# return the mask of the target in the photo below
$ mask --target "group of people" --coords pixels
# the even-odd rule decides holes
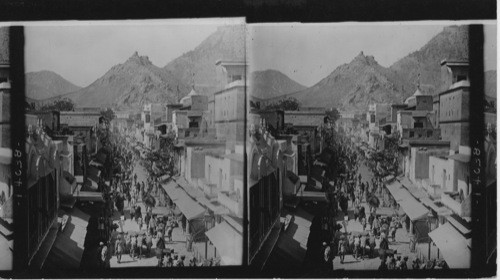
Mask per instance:
[[[362,151],[357,149],[345,135],[336,135],[336,143],[328,147],[334,155],[335,163],[325,168],[328,182],[324,183],[328,203],[327,211],[321,220],[321,225],[324,235],[324,240],[321,252],[324,265],[327,269],[332,270],[335,256],[340,257],[340,263],[344,263],[345,256],[351,254],[355,260],[379,257],[390,260],[389,270],[393,267],[392,262],[399,269],[406,269],[408,257],[394,256],[397,252],[389,248],[390,241],[395,241],[397,228],[406,227],[404,216],[401,220],[398,215],[389,215],[385,216],[377,213],[381,200],[383,205],[387,204],[384,197],[385,191],[381,178],[375,176],[368,181],[364,181],[359,170],[364,161]],[[352,217],[349,217],[349,200],[353,207],[354,221],[361,223],[361,230],[352,232],[347,230]]]
[[[139,177],[134,172],[134,165],[141,158],[122,136],[116,135],[112,151],[114,176],[109,187],[104,192],[106,202],[104,209],[108,218],[107,222],[111,223],[109,233],[105,238],[101,238],[97,252],[99,267],[105,268],[110,266],[110,259],[115,255],[117,263],[121,263],[123,254],[128,254],[132,260],[145,258],[156,257],[158,267],[209,266],[219,265],[217,260],[200,261],[193,257],[189,258],[174,250],[173,230],[178,227],[184,232],[187,221],[185,215],[177,216],[173,210],[174,203],[161,191],[160,180],[150,175],[145,181],[141,181]],[[167,206],[168,212],[164,215],[153,213],[154,206]],[[127,231],[123,228],[128,218],[137,227],[131,231]],[[113,222],[112,216],[117,210],[121,219]],[[145,210],[140,206],[144,204]],[[129,212],[125,211],[127,206]]]

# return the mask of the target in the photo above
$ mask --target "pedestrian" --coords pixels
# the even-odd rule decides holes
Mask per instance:
[[[359,206],[355,206],[354,211],[354,220],[357,221],[358,219],[360,208]]]
[[[388,270],[388,268],[386,264],[386,260],[384,257],[381,261],[381,263],[378,269],[379,270],[383,271]]]
[[[341,239],[339,241],[338,249],[340,261],[341,264],[345,263],[344,262],[346,251],[346,242],[343,235],[342,237],[341,235]]]
[[[162,265],[163,258],[164,254],[165,244],[163,237],[161,233],[158,233],[158,240],[156,246],[156,253],[158,261],[158,266],[161,267]]]
[[[137,243],[137,247],[139,251],[139,259],[141,259],[143,254],[143,246],[145,246],[145,238],[144,234],[142,234],[138,236]]]
[[[401,256],[397,256],[396,258],[395,269],[397,270],[401,270],[402,259]]]
[[[359,235],[356,235],[354,238],[354,246],[353,255],[356,260],[359,258],[360,246],[361,244]]]
[[[362,259],[364,259],[364,257],[366,254],[366,248],[368,244],[367,236],[364,234],[363,234],[360,239],[361,256]]]
[[[387,264],[388,270],[395,270],[396,268],[396,264],[395,266],[396,262],[394,257],[391,253],[387,259]]]
[[[389,248],[389,244],[387,238],[386,239],[385,234],[381,234],[381,238],[380,247],[381,249],[388,250]]]
[[[323,242],[323,257],[324,265],[327,269],[328,268],[331,260],[331,250],[330,246],[328,246],[326,242]]]
[[[153,241],[152,235],[148,230],[146,234],[145,240],[147,251],[147,256],[149,257],[151,254],[151,249],[153,244],[152,240]]]
[[[185,256],[183,255],[181,255],[180,260],[178,266],[180,267],[184,267],[185,265]]]
[[[138,205],[136,205],[135,210],[135,219],[138,224],[138,219],[140,218],[142,218],[142,216],[141,207]],[[142,219],[141,219],[141,223],[142,223]]]
[[[188,266],[190,267],[194,267],[198,265],[196,265],[196,261],[195,257],[191,257],[189,261],[189,262]]]
[[[405,256],[401,262],[400,267],[401,270],[408,270],[407,264],[408,258],[408,256]]]
[[[360,218],[363,232],[364,230],[365,232],[366,224],[366,219],[364,215],[361,215]]]
[[[374,234],[373,231],[370,231],[369,242],[370,252],[370,256],[372,257],[376,256],[375,255],[376,239]]]
[[[143,230],[142,229],[143,224],[143,220],[141,216],[139,216],[137,220],[138,228],[139,231]]]
[[[130,255],[130,257],[133,259],[131,260],[135,260],[135,256],[137,249],[137,237],[136,235],[132,235],[131,240]]]
[[[104,244],[100,253],[99,263],[99,267],[103,269],[108,267],[108,247],[105,245]]]
[[[148,211],[147,211],[145,216],[144,219],[145,224],[149,227],[149,225],[151,217],[151,213]]]
[[[169,226],[166,231],[167,238],[169,242],[172,242],[172,233],[173,229],[172,226]]]
[[[157,217],[153,216],[152,217],[149,221],[149,232],[153,235],[156,228],[157,224],[156,226],[156,218]]]
[[[121,234],[120,236],[119,234],[115,242],[115,250],[117,258],[117,263],[119,264],[121,262],[121,258],[123,251],[123,242]]]

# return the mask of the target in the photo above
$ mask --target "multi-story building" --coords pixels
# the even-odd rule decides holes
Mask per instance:
[[[382,135],[383,135],[380,129],[381,124],[383,125],[385,122],[385,118],[391,114],[391,108],[390,104],[370,104],[368,109],[367,120],[369,124],[368,144],[375,149],[383,148],[381,146]]]
[[[245,84],[246,78],[245,74],[247,65],[243,62],[217,61],[216,63],[219,82],[221,80],[220,90],[214,93],[214,120],[217,139],[224,139],[230,142],[237,141],[243,141],[244,137],[245,103]]]
[[[171,198],[184,197],[176,202],[187,221],[188,240],[198,240],[207,238],[212,242],[224,265],[241,265],[243,260],[242,250],[243,242],[243,225],[244,167],[243,163],[244,155],[243,141],[244,125],[244,76],[245,64],[225,61],[217,61],[216,67],[220,84],[216,93],[207,96],[199,94],[193,89],[190,93],[180,100],[180,106],[167,107],[167,119],[171,118],[172,128],[176,135],[175,152],[176,156],[175,165],[176,173],[170,183],[163,187]]]
[[[284,111],[284,122],[285,126],[289,126],[293,127],[293,130],[296,131],[299,136],[298,138],[299,146],[299,151],[301,150],[306,151],[306,149],[310,149],[310,153],[317,153],[321,152],[321,141],[320,136],[318,133],[318,129],[324,122],[325,114],[325,110],[321,110],[316,108],[312,110],[288,111]],[[308,146],[309,148],[305,148]]]
[[[439,94],[439,125],[441,129],[442,139],[451,142],[450,150],[458,151],[459,145],[468,146],[469,144],[469,92],[470,84],[468,80],[468,63],[464,62],[459,63],[443,61],[442,64],[443,72],[449,74],[443,76],[446,78],[443,82],[448,88]]]
[[[95,134],[96,128],[99,124],[100,120],[102,117],[99,111],[62,111],[59,113],[60,117],[60,129],[65,132],[73,134],[76,142],[80,142],[85,144],[87,148],[90,153],[96,153],[99,148],[100,148],[96,133]]]
[[[281,229],[280,216],[283,203],[282,198],[282,190],[283,178],[287,175],[285,171],[285,162],[283,159],[282,145],[263,127],[258,123],[249,123],[252,128],[249,132],[247,146],[247,153],[249,156],[247,165],[248,183],[248,200],[247,204],[249,216],[248,235],[248,239],[246,243],[248,247],[248,254],[247,258],[249,264],[260,269],[264,266],[266,260],[276,243]]]

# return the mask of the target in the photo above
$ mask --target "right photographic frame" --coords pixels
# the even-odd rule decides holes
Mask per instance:
[[[394,274],[390,270],[408,270],[401,275],[452,275],[442,271],[469,271],[480,263],[491,268],[496,266],[496,76],[497,54],[496,21],[480,23],[460,22],[354,23],[336,24],[253,24],[248,26],[247,41],[248,78],[247,101],[247,211],[248,215],[247,256],[249,265],[267,276],[319,277],[337,275],[343,271],[377,271]]]

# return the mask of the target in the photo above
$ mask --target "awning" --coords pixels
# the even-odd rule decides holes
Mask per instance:
[[[215,212],[219,211],[219,207],[221,206],[217,206],[215,205],[211,202],[204,196],[197,198],[197,201],[208,208],[215,213]]]
[[[404,177],[400,179],[401,184],[416,198],[418,199],[427,198],[428,196],[427,194],[412,183],[410,181],[407,177]]]
[[[393,175],[389,175],[383,178],[384,183],[385,182],[388,182],[394,179],[395,177]]]
[[[206,235],[214,245],[221,256],[221,264],[226,265],[241,265],[243,256],[242,252],[243,244],[243,240],[242,235],[226,222],[224,221],[219,224],[205,233]]]
[[[76,195],[73,195],[80,201],[92,201],[103,202],[105,201],[101,192],[89,191],[77,191]]]
[[[389,191],[396,201],[403,200],[401,199],[403,198],[398,195],[401,189],[402,191],[403,189],[401,185],[398,181],[393,181],[393,182],[387,185],[386,186],[386,187]]]
[[[194,198],[196,198],[204,196],[203,192],[198,189],[195,188],[188,182],[183,178],[182,177],[175,180],[184,191],[190,196]]]
[[[424,205],[419,202],[408,193],[409,197],[398,202],[401,207],[411,220],[414,221],[426,218],[429,211]],[[407,192],[405,189],[404,191],[400,191],[400,194],[401,193],[405,191]]]
[[[429,198],[422,198],[420,201],[425,205],[433,210],[440,216],[448,216],[452,214],[452,211],[445,207],[439,207]]]
[[[183,191],[180,189],[175,181],[171,181],[166,184],[162,184],[163,189],[164,189],[171,200],[175,202],[178,198],[179,197],[179,193]]]
[[[84,249],[85,238],[87,231],[87,227],[90,216],[76,208],[75,208],[69,213],[70,217],[68,223],[62,232],[59,232],[50,252],[45,262],[44,266],[49,266],[54,268],[63,267],[69,269],[79,269]]]
[[[178,198],[175,202],[175,203],[180,210],[188,220],[191,220],[197,218],[202,217],[205,212],[205,208],[204,208],[194,200],[189,197],[186,193],[182,192],[181,192]]]
[[[429,235],[433,241],[443,254],[444,258],[448,265],[452,269],[459,269],[470,268],[471,256],[471,252],[468,243],[467,239],[462,235],[449,223],[445,223],[433,231],[429,233]]]

